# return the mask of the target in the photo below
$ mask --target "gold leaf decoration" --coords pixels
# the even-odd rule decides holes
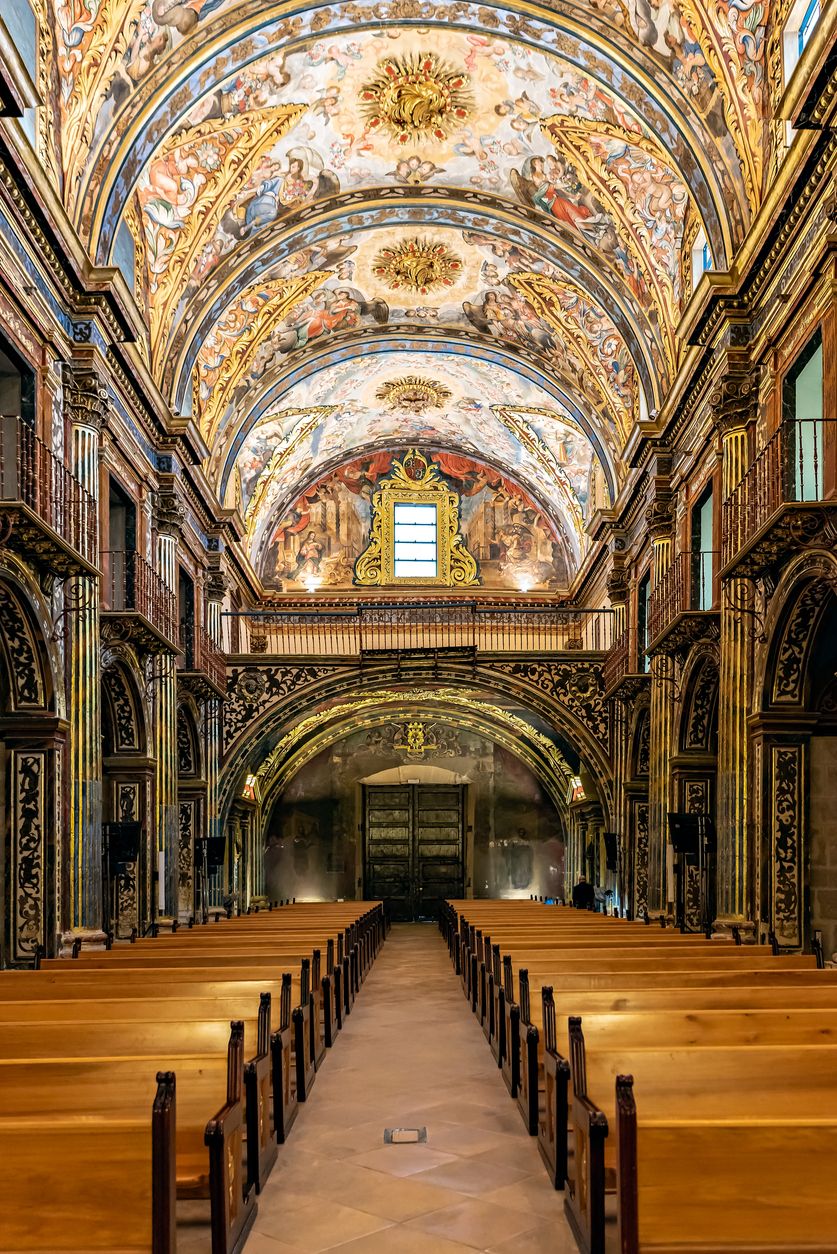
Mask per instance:
[[[440,143],[465,124],[474,106],[469,77],[434,54],[429,52],[387,58],[379,64],[374,75],[360,90],[360,102],[370,132],[382,131],[401,145],[429,139]]]
[[[392,291],[401,289],[413,294],[425,295],[441,287],[451,287],[462,274],[463,264],[460,258],[445,245],[437,242],[412,238],[382,249],[377,254],[373,263],[373,272]]]
[[[383,402],[392,410],[405,409],[414,414],[420,414],[429,409],[441,409],[450,398],[452,394],[449,388],[440,382],[413,375],[407,375],[383,382],[376,391],[376,399]]]

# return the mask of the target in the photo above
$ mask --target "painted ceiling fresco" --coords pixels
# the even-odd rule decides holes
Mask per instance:
[[[396,456],[403,457],[407,449],[375,452],[341,465],[315,482],[287,508],[274,513],[252,556],[263,585],[285,591],[350,589],[356,584],[355,564],[370,540],[371,498],[377,484],[390,474]],[[460,454],[438,451],[430,453],[432,464],[458,496],[458,524],[463,543],[476,562],[478,586],[491,590],[566,591],[574,563],[571,543],[563,531],[517,483],[499,471]]]
[[[261,419],[217,471],[227,505],[239,504],[246,523],[251,557],[255,560],[277,515],[291,505],[301,486],[318,482],[326,470],[355,457],[358,449],[381,449],[395,443],[445,447],[461,455],[480,458],[506,472],[541,504],[566,539],[569,552],[576,563],[586,547],[583,525],[593,508],[610,503],[604,465],[581,426],[543,390],[498,365],[448,353],[383,353],[365,362],[361,373],[356,362],[343,360],[286,392],[280,408]]]
[[[171,407],[196,418],[211,450],[207,469],[222,499],[244,510],[251,555],[302,491],[358,452],[416,441],[505,466],[567,541],[571,562],[585,551],[584,525],[593,508],[612,498],[623,478],[622,452],[634,426],[657,408],[682,359],[678,327],[692,288],[692,249],[705,237],[715,268],[725,268],[763,198],[769,129],[764,64],[771,0],[555,0],[548,8],[483,5],[464,0],[363,0],[301,8],[246,0],[46,0],[53,29],[53,89],[60,106],[49,149],[64,202],[96,260],[111,263],[133,252],[135,295],[148,325],[144,353]]]

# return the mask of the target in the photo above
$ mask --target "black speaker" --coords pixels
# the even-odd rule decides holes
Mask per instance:
[[[111,865],[130,863],[138,861],[142,829],[140,822],[111,822],[103,824],[103,835]]]
[[[207,864],[209,869],[217,868],[224,865],[226,846],[226,836],[207,837]]]
[[[616,871],[618,868],[618,838],[616,833],[612,832],[604,832],[603,837],[605,845],[606,861],[606,869],[610,871]]]
[[[700,852],[703,829],[707,816],[700,814],[677,812],[668,812],[669,838],[675,853],[679,855],[691,856],[697,858]]]

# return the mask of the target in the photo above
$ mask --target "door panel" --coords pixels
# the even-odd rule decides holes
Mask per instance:
[[[460,786],[397,785],[393,786],[367,786],[364,791],[365,821],[365,893],[368,899],[384,898],[391,918],[400,921],[436,916],[445,897],[461,896],[464,890],[463,859],[463,812],[464,788]]]

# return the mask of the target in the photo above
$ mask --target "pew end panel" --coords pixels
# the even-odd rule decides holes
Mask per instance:
[[[228,1058],[226,1103],[207,1124],[204,1139],[209,1151],[209,1184],[212,1234],[212,1254],[240,1254],[257,1213],[255,1191],[250,1185],[244,1165],[244,1150],[246,1131],[243,1107],[244,1024],[238,1021],[232,1025]]]
[[[271,1114],[273,1107],[271,1100],[272,1071],[270,1018],[271,1006],[271,997],[269,993],[263,993],[260,998],[257,1032],[257,1047],[255,1056],[247,1062],[244,1068],[244,1082],[247,1146],[248,1185],[260,1193],[277,1157],[277,1141],[275,1130],[271,1128]]]

